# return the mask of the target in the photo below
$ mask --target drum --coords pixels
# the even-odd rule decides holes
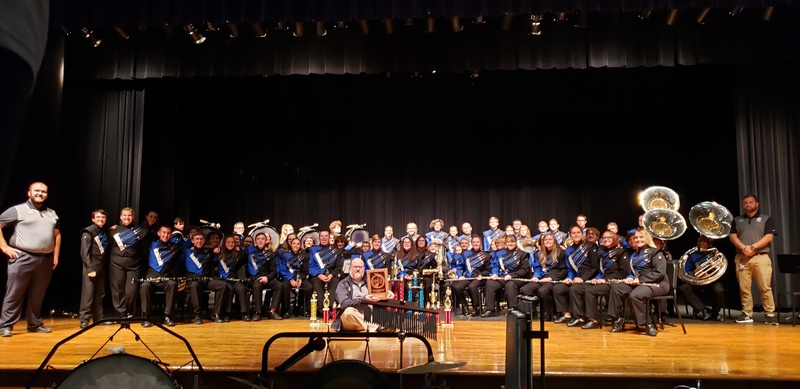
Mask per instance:
[[[298,233],[298,237],[301,241],[301,245],[304,243],[306,237],[311,236],[314,240],[314,245],[319,245],[319,231],[313,228],[309,228],[307,229],[301,229],[301,232]]]
[[[271,238],[272,246],[275,249],[277,249],[279,245],[280,236],[276,229],[269,225],[263,224],[264,225],[254,227],[250,230],[248,234],[255,240],[256,235],[260,233],[264,233],[268,234]]]
[[[392,385],[387,376],[382,373],[375,367],[367,363],[357,360],[349,360],[345,359],[332,362],[319,369],[304,388],[313,389],[379,389],[388,388]]]
[[[220,229],[220,224],[209,223],[211,224],[207,224],[199,226],[198,229],[204,235],[206,239],[206,244],[210,244],[210,234],[213,232],[219,234],[220,238],[219,246],[224,242],[225,235]]]
[[[106,388],[110,389],[125,388],[158,389],[175,389],[181,386],[172,380],[171,376],[154,362],[137,356],[126,354],[112,354],[88,361],[80,365],[71,372],[57,388],[94,388],[101,389]]]
[[[351,247],[360,248],[361,243],[365,241],[369,241],[370,237],[369,233],[366,229],[360,228],[353,228],[355,229],[348,230],[345,235]]]

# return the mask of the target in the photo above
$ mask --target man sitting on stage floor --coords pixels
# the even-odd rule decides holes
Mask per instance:
[[[342,280],[337,286],[336,291],[336,300],[340,306],[340,312],[337,318],[331,325],[332,329],[338,331],[360,331],[373,332],[384,331],[383,327],[377,324],[369,323],[365,322],[365,311],[373,309],[369,302],[379,301],[379,299],[372,296],[369,292],[367,283],[364,278],[365,271],[364,262],[361,258],[357,257],[351,260],[349,275]],[[388,290],[388,298],[394,298],[394,293]]]

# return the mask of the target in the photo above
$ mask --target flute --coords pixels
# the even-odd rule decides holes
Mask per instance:
[[[639,283],[631,286],[635,287],[636,286],[642,285],[643,286],[660,287],[660,284],[656,283],[643,283],[641,282]],[[612,280],[607,280],[607,283],[612,284],[624,283],[624,279],[610,279]]]
[[[564,283],[564,280],[554,280],[546,281],[538,280],[534,281],[533,279],[529,278],[512,278],[508,280],[498,277],[495,281],[516,281],[527,282],[550,283]],[[447,282],[463,281],[474,280],[478,280],[478,277],[471,277],[467,278],[450,278],[443,281]],[[488,276],[479,278],[482,280],[491,280],[490,276]]]

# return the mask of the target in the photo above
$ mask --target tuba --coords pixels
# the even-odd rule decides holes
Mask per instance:
[[[725,207],[715,202],[702,202],[692,207],[689,214],[690,222],[697,232],[711,239],[720,239],[729,235],[733,216]],[[693,285],[705,285],[713,282],[720,278],[726,271],[728,263],[726,256],[714,246],[704,251],[708,254],[708,259],[690,273],[685,272],[685,264],[690,255],[698,251],[698,247],[694,247],[686,251],[680,259],[678,276],[683,282]]]
[[[681,236],[686,230],[686,223],[684,218],[678,211],[680,204],[679,197],[676,192],[669,188],[661,186],[651,186],[640,194],[639,201],[645,212],[642,219],[642,223],[646,230],[657,238],[664,240],[674,240]]]

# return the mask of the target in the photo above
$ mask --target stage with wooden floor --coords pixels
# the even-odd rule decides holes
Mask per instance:
[[[365,371],[363,363],[342,361],[367,361],[395,388],[447,387],[452,388],[502,388],[506,382],[506,318],[502,316],[489,319],[464,317],[454,321],[452,328],[439,328],[435,340],[428,340],[435,364],[429,364],[429,353],[425,343],[414,336],[404,336],[337,338],[337,333],[326,333],[327,326],[312,327],[308,318],[243,322],[193,324],[187,318],[173,327],[142,327],[140,320],[133,319],[126,324],[93,325],[79,333],[79,320],[72,318],[48,318],[44,323],[54,329],[50,334],[26,333],[24,320],[15,327],[13,336],[0,338],[0,388],[64,386],[77,383],[93,375],[121,376],[120,382],[138,382],[149,376],[156,377],[155,381],[177,381],[172,387],[194,388],[248,388],[247,381],[269,388],[304,388],[319,385],[320,374],[347,383],[346,375]],[[619,388],[692,388],[700,381],[703,388],[800,388],[800,328],[784,323],[779,326],[770,326],[758,321],[752,324],[719,323],[685,320],[687,335],[679,325],[666,327],[654,338],[637,331],[629,321],[626,333],[609,333],[610,325],[591,330],[547,322],[544,328],[546,340],[532,339],[532,384],[538,388],[612,387]],[[111,350],[123,350],[127,359],[121,368],[112,362]],[[292,364],[286,360],[308,345],[309,354]],[[314,332],[313,336],[285,337],[275,335]],[[145,385],[151,389],[171,386],[155,383]],[[267,374],[259,378],[263,362],[267,367]],[[349,389],[356,389],[365,385],[350,382]],[[284,372],[275,371],[281,365],[286,368]],[[141,359],[148,363],[130,364]],[[532,330],[539,330],[537,320]]]

